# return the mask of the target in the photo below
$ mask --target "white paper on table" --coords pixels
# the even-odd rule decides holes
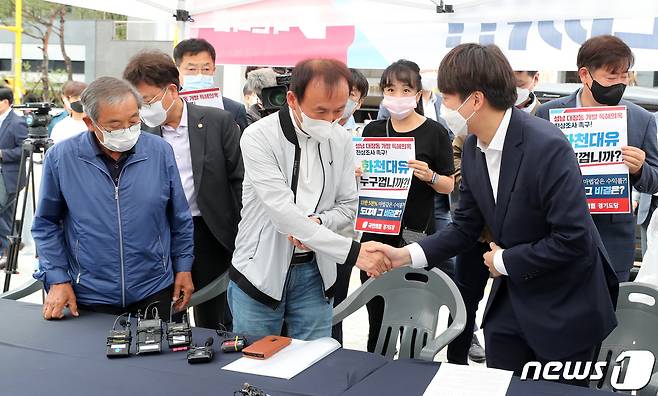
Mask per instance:
[[[291,344],[267,359],[261,360],[243,357],[221,368],[221,369],[239,372],[286,379],[290,379],[330,354],[334,351],[340,348],[340,344],[332,338],[326,337],[311,341],[305,341],[293,339]]]
[[[450,363],[441,363],[439,370],[430,383],[423,396],[433,396],[437,395],[446,396],[505,396],[511,380],[513,372],[504,370],[475,366],[448,364]]]

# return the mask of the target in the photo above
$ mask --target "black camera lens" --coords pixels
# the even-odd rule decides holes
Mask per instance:
[[[283,106],[286,102],[286,91],[282,90],[280,91],[275,92],[271,99],[271,103],[275,106],[279,107]]]

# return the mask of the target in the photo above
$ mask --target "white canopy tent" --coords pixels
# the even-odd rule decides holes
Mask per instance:
[[[426,69],[435,69],[443,55],[456,45],[465,42],[495,43],[503,50],[516,70],[574,70],[577,50],[582,42],[595,34],[615,34],[627,42],[636,55],[636,70],[654,70],[658,64],[658,0],[636,0],[625,2],[622,7],[617,0],[450,0],[454,13],[437,13],[436,0],[113,0],[47,0],[54,2],[95,9],[155,21],[173,21],[176,8],[187,10],[193,19],[184,30],[184,37],[203,37],[212,42],[217,51],[219,64],[243,64],[292,65],[301,59],[312,56],[327,56],[343,60],[353,67],[366,68],[382,68],[398,58],[412,59]]]

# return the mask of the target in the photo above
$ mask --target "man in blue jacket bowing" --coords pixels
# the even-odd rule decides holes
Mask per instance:
[[[43,282],[48,292],[43,309],[44,319],[56,319],[64,317],[64,308],[68,307],[73,316],[78,316],[78,309],[114,314],[144,312],[149,306],[157,308],[161,317],[169,315],[172,300],[177,302],[173,310],[182,310],[188,302],[194,289],[191,276],[193,257],[193,227],[191,215],[182,186],[171,146],[159,137],[141,132],[139,113],[142,98],[127,82],[110,77],[101,77],[88,86],[81,98],[86,115],[84,119],[90,131],[58,144],[48,151],[44,163],[41,189],[32,231],[39,253],[39,270],[34,276]]]

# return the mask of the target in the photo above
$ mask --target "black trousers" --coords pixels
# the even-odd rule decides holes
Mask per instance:
[[[454,280],[461,294],[465,304],[467,319],[464,331],[448,345],[447,354],[448,362],[456,364],[468,364],[468,353],[472,342],[473,330],[475,327],[475,322],[478,305],[483,297],[485,287],[489,277],[489,272],[487,267],[484,263],[483,255],[489,250],[489,246],[485,243],[477,242],[471,249],[457,256],[455,268],[455,276]]]
[[[513,371],[515,376],[521,376],[524,365],[530,361],[537,361],[544,365],[550,361],[569,362],[593,362],[596,346],[583,346],[582,350],[560,359],[548,359],[537,354],[528,344],[520,328],[518,320],[513,310],[507,288],[510,285],[504,284],[499,289],[495,303],[488,315],[484,333],[487,351],[486,358],[487,367],[495,368]],[[565,380],[562,376],[558,382],[571,385],[588,387],[588,379],[580,380]]]
[[[351,273],[354,266],[350,265],[337,264],[337,277],[334,286],[335,293],[334,296],[334,308],[346,299],[348,291]],[[343,340],[342,322],[332,326],[332,337],[342,344]]]
[[[194,217],[194,252],[195,258],[192,270],[192,277],[194,285],[196,291],[200,290],[225,272],[230,266],[232,255],[212,234],[202,217]],[[224,326],[227,330],[231,330],[231,318],[226,299],[226,292],[193,308],[194,312],[195,326],[216,329]]]
[[[119,306],[107,305],[86,305],[78,304],[78,308],[84,311],[108,314],[117,316],[129,312],[132,316],[136,317],[139,312],[143,316],[148,315],[148,319],[152,317],[154,313],[154,308],[156,308],[159,317],[165,322],[169,321],[170,312],[173,293],[173,285],[171,285],[147,297],[124,308]],[[146,311],[148,307],[148,312]]]

